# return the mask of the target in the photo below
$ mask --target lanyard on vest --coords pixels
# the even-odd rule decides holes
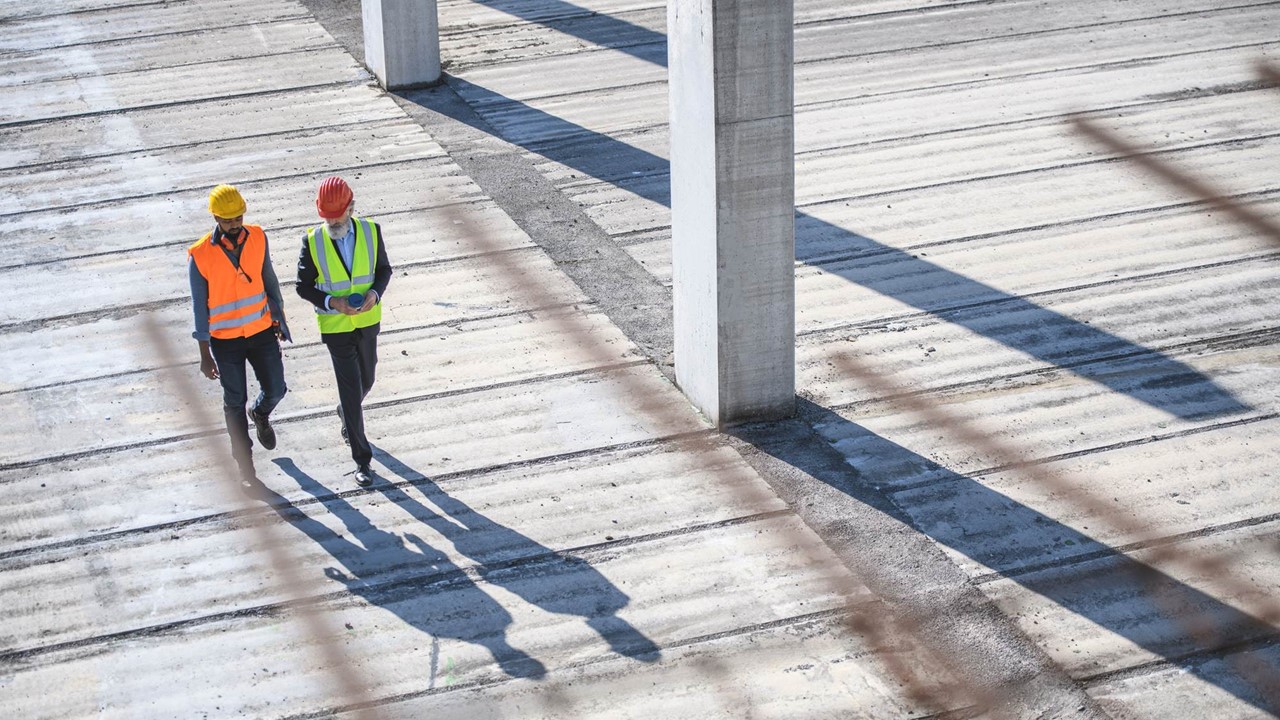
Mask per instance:
[[[216,237],[214,242],[225,255],[234,268],[249,282],[253,282],[251,276],[246,273],[242,268],[241,261],[242,254],[248,239],[246,235],[244,240],[238,243],[235,248],[228,247],[227,241],[227,236],[219,227],[216,231]],[[237,236],[237,240],[247,232],[241,227],[241,234]]]

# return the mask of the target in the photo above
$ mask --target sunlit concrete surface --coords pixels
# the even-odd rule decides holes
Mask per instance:
[[[1264,618],[1278,583],[1276,531],[1277,244],[1076,134],[1067,119],[1077,112],[1271,219],[1277,219],[1275,170],[1280,90],[1266,87],[1254,65],[1276,58],[1280,11],[1274,3],[1148,2],[888,2],[796,3],[797,296],[798,382],[808,423],[840,452],[858,475],[846,489],[885,497],[952,559],[1023,632],[1107,711],[1119,717],[1253,717],[1277,709],[1259,694],[1278,677],[1273,615]],[[589,6],[601,14],[575,16],[569,6],[496,2],[458,4],[447,47],[459,91],[497,132],[532,152],[529,159],[661,283],[671,283],[663,5],[607,1]],[[840,367],[847,355],[1059,477],[1054,488],[985,455],[947,430],[887,402]],[[1164,597],[1132,574],[1148,561],[1164,573]],[[1238,671],[1256,659],[1267,670],[1251,688]],[[1187,637],[1198,621],[1208,629],[1196,640]],[[1157,547],[1180,562],[1151,559]]]
[[[0,715],[18,718],[310,717],[343,713],[334,670],[356,676],[381,716],[410,718],[927,717],[968,703],[964,692],[920,702],[950,675],[971,688],[1020,681],[1015,717],[1268,717],[1265,680],[1280,677],[1274,617],[1263,617],[1279,591],[1277,245],[1074,133],[1066,118],[1077,111],[1275,219],[1280,92],[1262,84],[1253,63],[1277,57],[1280,7],[1271,2],[806,0],[796,3],[797,375],[800,419],[717,439],[669,380],[666,6],[645,0],[446,0],[439,5],[446,87],[385,95],[360,63],[359,3],[348,0],[18,1],[0,1],[0,228],[9,301],[0,305],[0,608]],[[277,412],[279,449],[256,452],[269,503],[229,494],[203,452],[203,433],[139,324],[154,317],[201,391],[196,406],[215,414],[221,393],[198,375],[187,297],[184,248],[207,230],[206,191],[217,182],[237,183],[270,239],[296,341],[285,353],[290,393]],[[358,491],[331,410],[336,401],[327,354],[290,279],[317,182],[335,172],[353,181],[360,210],[382,221],[396,274],[387,296],[379,375],[367,414],[379,483]],[[1018,469],[848,375],[847,356],[1038,465]],[[282,588],[253,530],[265,524],[305,582]],[[873,627],[900,613],[912,618],[886,645]],[[309,637],[298,617],[311,608],[331,631]],[[327,667],[317,644],[339,646],[350,665]]]

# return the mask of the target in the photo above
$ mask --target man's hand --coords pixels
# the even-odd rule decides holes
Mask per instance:
[[[375,290],[369,290],[365,295],[364,300],[357,312],[365,312],[371,309],[376,305],[380,298]]]
[[[216,364],[209,348],[208,342],[200,341],[199,343],[201,359],[200,364],[201,373],[210,380],[214,380],[220,377]]]
[[[220,376],[215,363],[212,358],[202,358],[201,360],[200,369],[203,375],[212,380],[217,380]]]
[[[359,312],[358,308],[352,307],[344,296],[331,296],[329,303],[331,308],[345,315],[354,315]]]
[[[286,337],[285,329],[287,326],[287,320],[283,308],[280,308],[280,322],[274,326],[275,333],[279,341],[285,341],[290,339]]]

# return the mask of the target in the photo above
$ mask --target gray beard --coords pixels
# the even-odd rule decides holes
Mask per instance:
[[[335,225],[329,224],[328,227],[330,236],[335,239],[344,237],[347,233],[350,226],[350,222],[345,222],[339,225]]]

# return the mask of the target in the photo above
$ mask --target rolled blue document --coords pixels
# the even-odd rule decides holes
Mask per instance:
[[[360,308],[364,301],[364,295],[360,293],[354,293],[346,297],[346,300],[349,305],[354,308]]]

